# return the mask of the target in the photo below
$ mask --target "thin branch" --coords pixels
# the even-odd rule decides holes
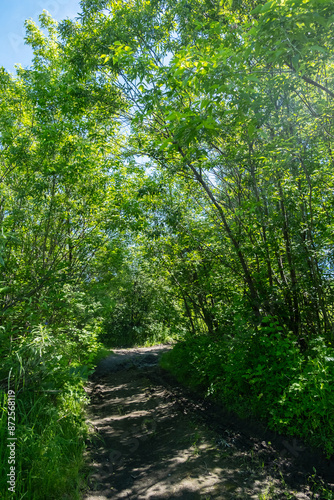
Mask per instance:
[[[322,90],[328,94],[330,96],[334,98],[334,92],[331,91],[326,87],[320,84],[314,80],[304,75],[299,75],[304,81]],[[297,71],[292,64],[291,64],[286,61],[285,60],[285,64],[295,73],[298,74]]]

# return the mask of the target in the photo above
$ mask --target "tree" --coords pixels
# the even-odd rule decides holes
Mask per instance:
[[[331,87],[332,75],[330,27],[333,21],[331,2],[271,2],[235,3],[229,6],[195,0],[191,2],[166,2],[120,3],[84,1],[82,21],[78,23],[64,22],[60,29],[76,70],[92,74],[103,70],[112,78],[129,106],[127,115],[123,116],[132,128],[133,154],[147,155],[155,168],[184,176],[191,186],[199,186],[220,226],[216,233],[229,241],[231,273],[238,276],[256,322],[267,316],[276,317],[286,332],[292,331],[302,344],[315,333],[332,337],[331,247],[329,235],[331,223],[327,218],[330,203],[327,194],[333,183],[331,143]],[[82,64],[79,69],[75,55],[79,50]]]
[[[120,108],[121,102],[117,91],[107,79],[77,81],[67,65],[65,55],[57,45],[57,25],[46,13],[40,19],[42,28],[48,31],[46,36],[31,22],[27,22],[27,41],[34,47],[35,55],[31,69],[19,69],[17,78],[12,77],[3,70],[0,76],[2,92],[0,133],[1,151],[1,185],[2,274],[1,307],[4,328],[9,335],[23,334],[40,322],[64,324],[67,318],[64,284],[76,287],[89,279],[89,268],[97,250],[108,240],[107,231],[111,231],[118,216],[117,211],[110,208],[116,196],[109,171],[117,162],[117,142],[122,140],[116,125],[110,122],[110,114]],[[116,157],[111,157],[111,149]]]

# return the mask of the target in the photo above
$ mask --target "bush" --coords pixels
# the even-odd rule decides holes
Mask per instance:
[[[310,348],[300,370],[290,382],[272,407],[269,420],[271,427],[283,432],[287,432],[293,435],[308,438],[311,443],[323,447],[328,457],[334,454],[334,394],[333,390],[334,382],[334,356],[333,349],[327,346],[322,338],[318,338],[310,343]]]
[[[332,389],[334,384],[334,351],[321,339],[311,342],[309,350],[302,355],[294,338],[284,335],[277,323],[268,318],[268,322],[256,331],[246,330],[234,336],[227,336],[218,343],[206,336],[196,336],[179,343],[168,353],[162,357],[161,366],[170,371],[182,382],[222,401],[227,408],[237,412],[240,416],[255,415],[266,420],[269,427],[283,433],[301,437],[313,445],[321,447],[329,457],[334,451],[334,394]]]

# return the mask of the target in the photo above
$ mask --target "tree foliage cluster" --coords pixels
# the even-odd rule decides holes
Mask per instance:
[[[333,264],[333,236],[333,41],[334,5],[328,0],[234,0],[229,2],[210,0],[110,0],[82,0],[80,18],[56,23],[45,11],[40,17],[41,29],[28,20],[26,41],[34,48],[34,61],[29,69],[19,68],[15,78],[2,69],[0,76],[0,192],[1,339],[5,358],[1,377],[5,380],[12,365],[18,394],[30,394],[40,377],[43,403],[36,402],[36,408],[47,406],[57,423],[67,388],[92,366],[101,341],[110,346],[182,339],[164,363],[177,375],[218,396],[233,409],[243,412],[247,406],[267,420],[272,428],[304,437],[309,436],[330,455],[334,448],[332,383],[334,379],[332,350],[334,311]],[[82,393],[67,412],[79,418]],[[23,426],[21,440],[27,435],[28,419]],[[46,444],[39,448],[47,464]],[[32,447],[45,441],[31,438]],[[80,422],[77,435],[83,436]]]
[[[332,339],[333,299],[331,285],[333,256],[331,239],[332,139],[332,81],[329,36],[319,36],[333,24],[330,2],[269,2],[264,5],[245,4],[229,7],[224,4],[201,2],[171,4],[159,1],[132,5],[110,2],[85,2],[82,23],[71,24],[70,41],[81,54],[88,37],[90,49],[83,65],[86,71],[105,72],[115,77],[116,84],[129,103],[127,121],[132,130],[131,149],[148,157],[157,169],[170,177],[181,178],[202,208],[203,217],[212,221],[220,255],[224,255],[224,266],[236,277],[255,318],[274,316],[283,327],[305,342],[316,333]],[[66,22],[62,27],[65,36],[70,30]]]

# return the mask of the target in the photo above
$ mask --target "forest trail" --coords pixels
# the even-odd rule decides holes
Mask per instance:
[[[115,350],[115,354],[101,362],[87,388],[91,399],[88,414],[92,435],[87,451],[89,464],[88,481],[89,489],[83,496],[84,500],[126,499],[139,500],[185,499],[202,500],[224,500],[251,499],[258,500],[323,498],[318,494],[311,491],[310,472],[314,465],[323,477],[330,473],[321,459],[314,456],[294,440],[286,441],[263,429],[224,413],[222,409],[182,388],[165,372],[157,366],[159,355],[170,347],[156,346],[151,348]]]

